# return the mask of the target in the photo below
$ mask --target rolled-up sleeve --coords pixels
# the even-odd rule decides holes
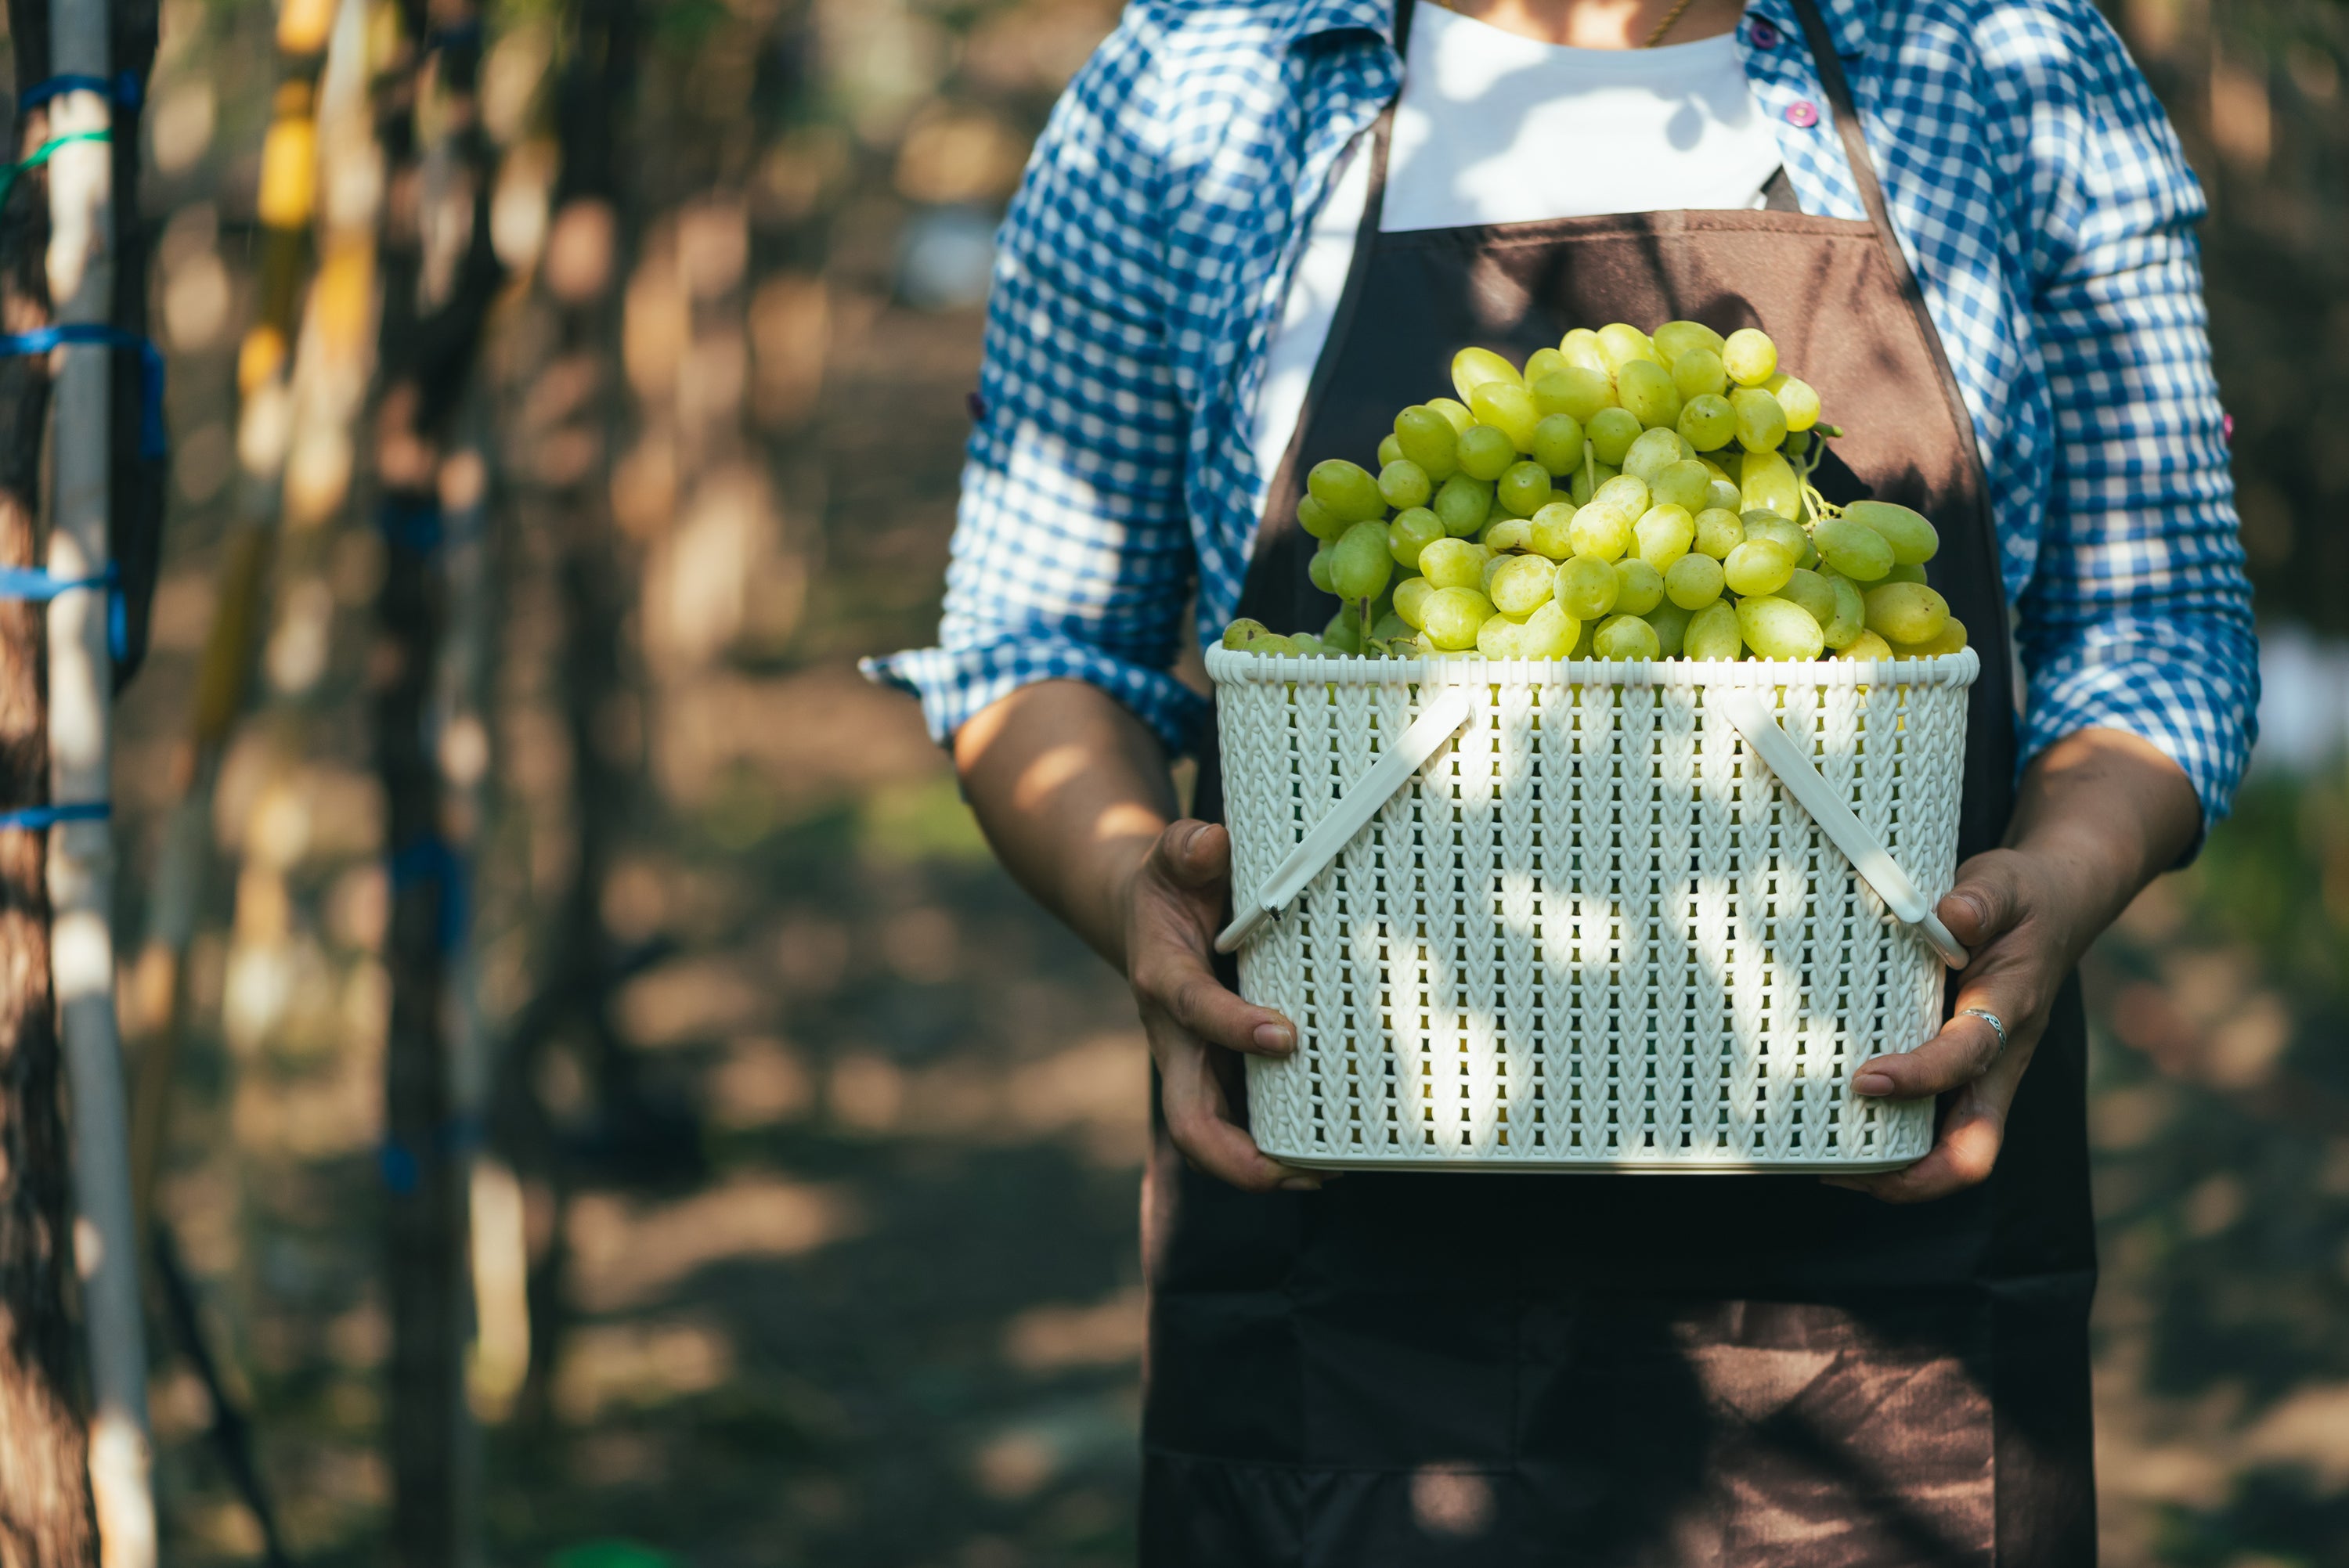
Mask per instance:
[[[1023,685],[1056,677],[1087,680],[1116,696],[1178,751],[1192,743],[1206,708],[1202,698],[1171,674],[1197,564],[1184,500],[1186,411],[1179,397],[1167,338],[1166,267],[1154,172],[1164,167],[1160,121],[1150,108],[1154,23],[1137,5],[1071,86],[1050,119],[1000,232],[986,336],[978,424],[968,446],[937,645],[866,661],[866,673],[919,696],[933,736],[945,743],[966,720]]]
[[[2252,746],[2259,686],[2257,648],[2194,231],[2205,203],[2166,117],[2116,37],[2084,0],[2052,7],[2064,34],[2063,61],[2031,104],[2036,335],[2052,397],[2057,448],[2036,570],[2019,604],[2019,637],[2028,673],[2024,757],[2085,727],[2108,727],[2139,735],[2178,762],[2199,795],[2207,825],[2224,816]]]

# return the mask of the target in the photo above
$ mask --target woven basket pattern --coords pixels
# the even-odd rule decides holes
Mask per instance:
[[[1334,660],[1253,655],[1211,649],[1236,888],[1252,891],[1420,712],[1422,695],[1461,685],[1476,699],[1473,717],[1240,956],[1242,993],[1299,1022],[1301,1048],[1288,1061],[1248,1059],[1251,1130],[1268,1153],[1313,1166],[1708,1171],[1877,1169],[1911,1161],[1930,1146],[1933,1105],[1869,1101],[1849,1091],[1849,1074],[1871,1055],[1919,1046],[1939,1027],[1944,968],[1926,942],[1894,918],[1796,802],[1783,792],[1707,693],[1731,686],[1775,691],[1779,720],[1931,901],[1953,879],[1967,692],[1980,667],[1975,654],[1884,665]]]

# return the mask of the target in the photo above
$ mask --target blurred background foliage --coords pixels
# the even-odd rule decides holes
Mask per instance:
[[[480,1535],[495,1563],[1001,1567],[1130,1563],[1141,1316],[1133,1227],[1146,1122],[1142,1046],[1119,985],[996,872],[910,705],[858,682],[854,655],[927,639],[936,607],[993,227],[1057,90],[1115,17],[1110,0],[509,0],[491,14],[481,108],[497,152],[492,234],[509,269],[466,432],[488,495],[491,652],[478,720],[440,736],[441,769],[471,810],[469,1006],[499,1081],[474,1192]],[[2114,15],[2173,112],[2215,203],[2207,235],[2214,330],[2271,655],[2268,740],[2239,811],[2193,868],[2151,892],[2092,959],[2098,1198],[2109,1272],[2097,1318],[2106,1561],[2192,1566],[2349,1563],[2349,6],[2324,0],[2125,0]],[[376,1561],[388,1491],[380,1187],[385,820],[362,718],[383,544],[366,511],[366,292],[326,265],[306,304],[295,387],[304,408],[261,645],[261,692],[228,754],[211,826],[217,867],[190,954],[191,1026],[162,1194],[233,1397],[249,1407],[294,1556],[312,1565]],[[126,951],[134,950],[238,494],[236,344],[254,315],[260,156],[276,73],[268,0],[169,0],[149,122],[156,316],[171,356],[175,491],[152,658],[120,715]],[[183,1351],[160,1344],[155,1378],[168,1550],[186,1564],[257,1562],[260,1538],[204,1436],[214,1412]],[[611,134],[611,223],[565,218],[561,87],[591,36],[626,54],[586,105]],[[619,272],[608,308],[578,311],[568,277],[604,254]]]

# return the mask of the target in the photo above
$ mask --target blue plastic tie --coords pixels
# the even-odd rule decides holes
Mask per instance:
[[[105,589],[108,593],[108,626],[110,655],[118,664],[128,657],[127,604],[119,591],[119,573],[111,562],[104,573],[93,577],[63,580],[36,568],[0,567],[0,601],[47,603],[67,592],[88,589]]]
[[[88,91],[100,94],[119,106],[136,108],[143,100],[143,87],[137,74],[126,71],[111,78],[83,74],[64,74],[51,77],[26,89],[19,100],[18,110],[22,113],[68,92]]]
[[[0,812],[0,830],[12,829],[39,832],[68,822],[89,820],[108,820],[110,817],[110,801],[86,801],[23,808]]]
[[[165,362],[153,341],[102,324],[61,324],[0,337],[0,356],[40,355],[65,346],[90,346],[139,350],[142,363],[142,408],[140,457],[158,461],[168,454],[164,413]]]

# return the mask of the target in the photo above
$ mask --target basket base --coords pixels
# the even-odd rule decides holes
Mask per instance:
[[[1692,1162],[1630,1160],[1532,1160],[1519,1161],[1466,1160],[1362,1161],[1289,1155],[1266,1150],[1270,1158],[1297,1168],[1350,1172],[1402,1172],[1426,1171],[1477,1174],[1572,1174],[1682,1175],[1875,1174],[1902,1170],[1918,1162],[1923,1155],[1867,1161],[1749,1161]]]

